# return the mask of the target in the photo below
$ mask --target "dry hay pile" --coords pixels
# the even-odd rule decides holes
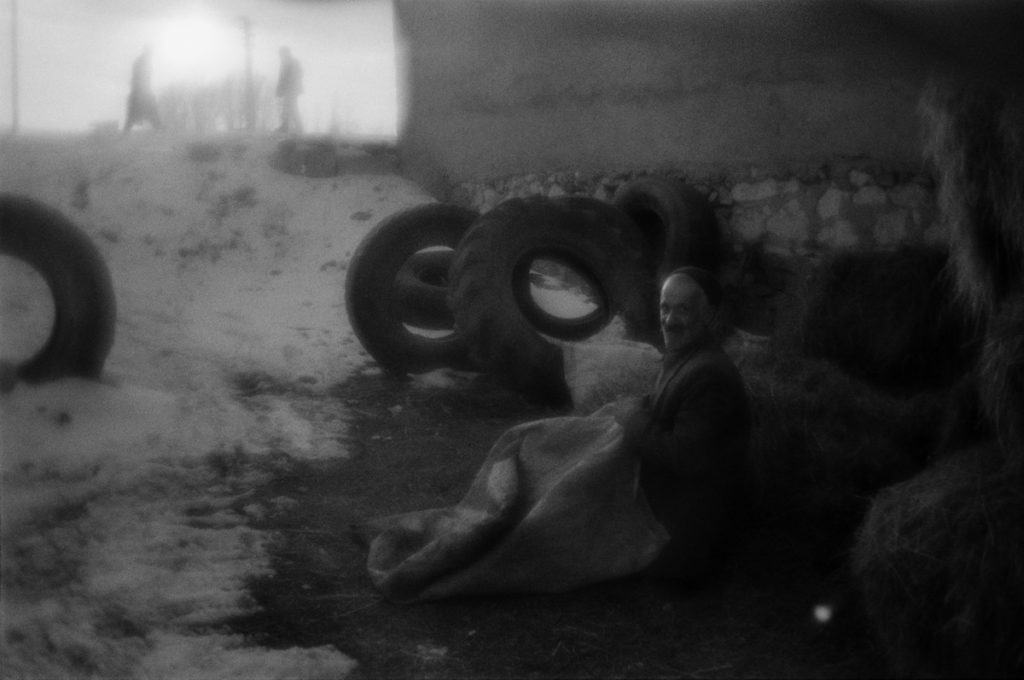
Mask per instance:
[[[957,288],[975,316],[987,325],[978,368],[981,407],[996,432],[1008,462],[1024,473],[1024,366],[1024,158],[1024,90],[1018,81],[1011,85],[993,85],[975,78],[959,79],[951,78],[931,81],[923,94],[920,107],[925,125],[928,155],[940,178],[938,199],[943,218],[950,228],[950,251],[955,257]]]
[[[898,674],[929,675],[1024,676],[1024,501],[1019,478],[1002,471],[990,451],[969,450],[944,459],[928,471],[880,493],[872,505],[854,548],[853,571],[860,582],[866,613]]]
[[[994,313],[1001,302],[1019,288],[1024,276],[1024,179],[1024,88],[995,86],[974,79],[932,79],[923,92],[919,107],[925,128],[926,152],[938,175],[939,182],[938,201],[943,220],[950,228],[950,249],[955,261],[958,287],[971,307],[978,313]]]
[[[798,342],[804,355],[833,360],[852,375],[883,387],[903,391],[939,388],[950,383],[966,369],[973,353],[973,331],[964,314],[954,303],[953,282],[946,270],[948,256],[945,250],[934,248],[905,248],[895,252],[837,254],[823,262],[810,281],[805,311],[800,322]]]
[[[810,528],[821,541],[822,550],[845,551],[871,495],[888,485],[907,478],[923,468],[926,455],[935,448],[945,404],[943,396],[930,393],[897,397],[849,376],[833,363],[791,355],[739,331],[725,345],[748,386],[755,418],[748,468],[753,508],[760,517],[791,528]],[[577,412],[585,413],[629,395],[638,396],[650,391],[661,364],[660,352],[648,345],[621,340],[564,344],[566,376]]]
[[[984,333],[975,370],[979,410],[995,439],[983,448],[961,452],[907,482],[886,490],[874,501],[857,540],[853,567],[871,624],[898,671],[910,674],[993,675],[1024,676],[1024,343],[1024,91],[1020,87],[992,86],[975,78],[931,82],[922,100],[929,154],[940,179],[939,204],[950,230],[958,290]]]
[[[976,369],[982,410],[999,441],[1002,454],[1007,465],[1024,475],[1024,283],[1021,293],[1003,303],[998,313],[989,320],[983,350]]]
[[[844,551],[867,506],[870,496],[885,486],[907,478],[923,468],[927,454],[933,449],[944,407],[944,398],[927,392],[913,396],[893,396],[845,374],[839,367],[826,361],[799,357],[767,347],[734,357],[750,392],[755,419],[749,461],[753,507],[759,517],[779,521],[795,530],[811,530],[823,551]]]

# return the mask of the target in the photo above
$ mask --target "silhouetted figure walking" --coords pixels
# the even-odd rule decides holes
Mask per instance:
[[[288,47],[281,47],[279,51],[280,57],[280,69],[276,92],[276,96],[281,99],[281,123],[277,131],[282,132],[302,132],[302,125],[298,107],[298,97],[302,92],[302,67],[298,60],[294,58]]]
[[[128,99],[124,134],[128,133],[134,124],[148,121],[156,129],[162,129],[162,124],[159,114],[156,99],[152,90],[151,79],[151,48],[146,46],[141,55],[136,58],[133,64],[130,91]]]

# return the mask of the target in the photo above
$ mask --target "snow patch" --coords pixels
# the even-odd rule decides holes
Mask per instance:
[[[331,386],[370,365],[344,314],[344,275],[353,251],[376,220],[434,199],[400,177],[355,175],[316,179],[284,175],[268,166],[275,140],[244,136],[200,139],[225,151],[206,163],[189,156],[190,140],[163,134],[114,139],[8,137],[0,140],[0,185],[62,211],[92,237],[110,268],[119,309],[116,336],[102,383],[71,379],[38,386],[20,384],[0,398],[0,472],[2,476],[2,643],[5,674],[15,677],[224,678],[345,677],[356,663],[332,647],[270,651],[223,632],[226,620],[254,610],[247,583],[271,572],[267,549],[272,537],[249,522],[287,509],[297,501],[282,496],[266,506],[249,501],[248,492],[273,475],[275,457],[347,456],[338,436],[345,414],[331,411],[330,437],[319,435],[322,416],[295,403],[314,404]],[[256,373],[274,376],[285,391],[239,394],[236,376]],[[22,304],[24,295],[3,298],[4,309]]]
[[[411,382],[413,387],[421,389],[463,389],[480,374],[472,372],[462,371],[446,367],[423,373],[411,375]]]

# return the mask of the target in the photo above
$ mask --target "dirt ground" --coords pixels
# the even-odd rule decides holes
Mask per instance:
[[[458,390],[431,390],[370,369],[330,388],[328,400],[312,395],[301,383],[283,384],[255,376],[239,376],[240,398],[268,393],[286,397],[299,412],[319,411],[318,421],[330,430],[332,411],[351,413],[344,437],[352,455],[347,460],[287,461],[271,481],[245,500],[289,509],[255,522],[276,536],[271,552],[274,575],[249,586],[261,611],[232,621],[231,628],[265,647],[333,645],[360,663],[354,677],[518,678],[611,677],[877,677],[885,671],[877,649],[858,628],[825,629],[813,623],[812,605],[829,587],[828,576],[813,563],[811,541],[765,524],[754,525],[721,573],[707,582],[690,586],[635,577],[558,595],[476,597],[413,605],[390,604],[374,590],[365,570],[365,551],[350,538],[349,525],[369,517],[452,504],[459,500],[497,435],[513,424],[556,413],[533,406],[481,376]]]

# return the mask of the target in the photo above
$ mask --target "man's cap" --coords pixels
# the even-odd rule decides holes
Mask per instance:
[[[718,308],[721,303],[723,294],[721,286],[714,274],[707,270],[700,267],[692,266],[683,266],[672,271],[665,277],[665,281],[677,275],[686,275],[696,282],[702,289],[710,305],[714,308]]]

